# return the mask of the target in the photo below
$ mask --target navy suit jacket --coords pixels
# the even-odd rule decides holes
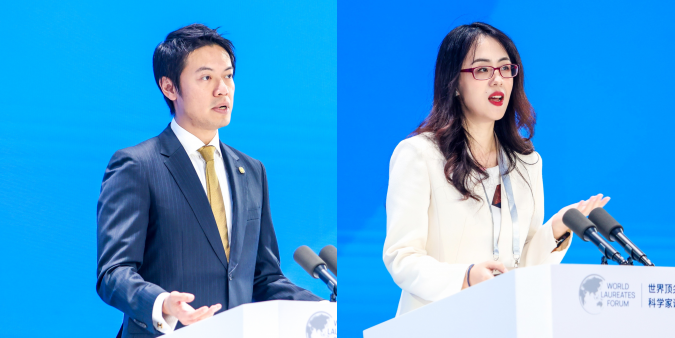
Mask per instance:
[[[279,299],[306,300],[322,300],[310,292],[293,284],[281,273],[277,243],[270,212],[266,174],[262,163],[222,143],[220,145],[233,201],[230,262],[227,261],[224,249],[207,196],[187,154],[171,128],[167,127],[160,135],[135,146],[117,151],[110,160],[104,176],[97,208],[97,292],[103,301],[124,313],[122,337],[150,337],[162,334],[153,327],[152,310],[156,297],[163,292],[179,291],[195,294],[195,300],[189,304],[195,308],[219,303],[223,305],[222,311],[250,302]]]

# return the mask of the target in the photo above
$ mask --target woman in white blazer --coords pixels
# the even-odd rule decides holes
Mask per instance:
[[[400,142],[392,154],[386,206],[387,216],[387,235],[382,259],[394,280],[402,289],[397,316],[494,277],[493,271],[507,272],[507,268],[560,263],[572,239],[571,232],[561,220],[566,209],[576,208],[586,215],[594,208],[604,206],[610,198],[598,195],[565,207],[544,224],[544,200],[542,174],[542,160],[530,141],[534,132],[535,114],[523,90],[524,79],[521,61],[515,45],[504,33],[483,22],[457,27],[446,36],[439,49],[435,71],[433,107],[429,115],[410,138]]]

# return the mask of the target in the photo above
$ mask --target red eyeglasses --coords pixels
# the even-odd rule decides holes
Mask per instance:
[[[490,66],[480,66],[472,68],[465,69],[461,69],[460,72],[471,72],[475,80],[488,80],[493,77],[495,68]],[[515,77],[518,73],[519,65],[511,64],[506,64],[497,68],[502,78],[511,78]]]

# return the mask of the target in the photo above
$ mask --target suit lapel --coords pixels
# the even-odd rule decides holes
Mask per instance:
[[[167,157],[164,162],[190,206],[209,242],[212,248],[223,265],[227,268],[228,264],[224,249],[212,211],[207,196],[197,175],[190,159],[169,125],[159,137],[162,145],[161,154]]]
[[[232,197],[232,221],[231,227],[232,239],[230,239],[230,260],[229,271],[234,270],[237,266],[244,240],[247,217],[247,195],[248,191],[247,176],[250,172],[249,168],[245,168],[239,161],[239,157],[234,153],[230,147],[221,142],[220,144]],[[244,168],[244,173],[240,172],[239,167]]]

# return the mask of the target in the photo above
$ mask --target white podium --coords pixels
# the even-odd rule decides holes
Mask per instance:
[[[288,338],[337,337],[337,304],[326,302],[292,301],[284,301],[279,300],[245,304],[221,313],[215,316],[177,330],[167,336],[173,338],[193,337],[206,338],[258,338],[262,337],[269,338]]]
[[[620,337],[675,336],[675,268],[665,267],[623,266],[611,265],[546,265],[517,269],[385,322],[364,331],[364,338],[425,337]]]

